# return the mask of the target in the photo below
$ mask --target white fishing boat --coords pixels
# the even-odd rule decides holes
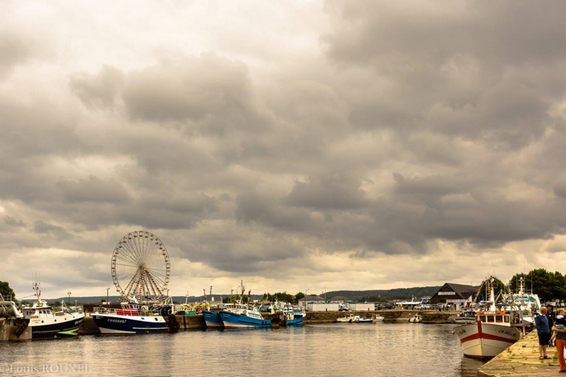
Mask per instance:
[[[532,326],[534,326],[534,317],[536,313],[540,310],[541,306],[540,298],[537,294],[530,292],[526,292],[524,286],[524,281],[523,277],[519,277],[519,288],[518,292],[507,295],[504,295],[503,299],[506,304],[512,306],[518,307],[522,313],[522,317],[523,321]]]
[[[488,309],[484,311],[480,310],[475,312],[475,322],[457,326],[453,329],[453,333],[459,337],[464,355],[471,358],[484,359],[492,358],[502,352],[521,338],[522,332],[515,326],[522,323],[521,312],[518,310],[504,310],[502,305],[496,305],[493,280],[491,278],[490,297],[490,305]]]
[[[30,306],[24,306],[21,310],[25,319],[29,319],[29,326],[32,330],[32,339],[51,339],[60,337],[73,336],[78,335],[79,328],[84,319],[84,313],[80,312],[67,312],[55,313],[50,305],[45,301],[41,299],[40,283],[34,283],[33,288],[38,299]]]
[[[135,334],[163,333],[168,331],[168,326],[163,316],[158,313],[154,313],[133,300],[131,302],[121,302],[121,309],[114,309],[106,310],[101,308],[96,312],[91,314],[95,323],[103,335]]]

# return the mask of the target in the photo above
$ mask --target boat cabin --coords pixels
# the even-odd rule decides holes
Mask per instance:
[[[515,312],[497,311],[490,311],[486,312],[482,311],[478,311],[476,314],[476,321],[484,323],[495,323],[495,324],[511,326],[515,324],[520,324],[522,321],[519,313]]]
[[[25,318],[45,318],[50,317],[53,315],[52,310],[50,307],[44,306],[46,307],[39,307],[23,308],[23,313]]]

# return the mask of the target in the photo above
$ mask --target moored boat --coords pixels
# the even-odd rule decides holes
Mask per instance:
[[[340,317],[336,319],[336,322],[343,323],[373,323],[374,319],[362,317],[358,315],[350,315],[346,317]],[[384,318],[380,319],[383,320],[383,319]]]
[[[213,311],[209,309],[205,309],[207,310],[202,310],[202,314],[207,328],[214,328],[219,329],[224,328],[224,325],[220,315],[220,311]]]
[[[352,322],[353,323],[373,323],[373,319],[369,318],[367,318],[359,316],[355,316]]]
[[[13,300],[5,300],[1,293],[0,295],[0,341],[15,341],[32,340],[32,332],[29,326],[29,319],[25,319]]]
[[[373,323],[383,322],[384,318],[384,316],[380,315],[376,315],[373,319]]]
[[[453,328],[453,333],[459,337],[464,355],[471,358],[484,359],[492,358],[502,352],[521,338],[522,332],[514,325],[522,323],[521,314],[520,310],[503,310],[501,305],[498,307],[495,302],[493,278],[491,282],[490,303],[490,307],[484,311],[476,311],[474,323],[460,325]]]
[[[168,331],[168,326],[163,316],[146,310],[142,310],[141,305],[135,302],[122,302],[121,309],[107,310],[100,310],[92,314],[92,318],[103,335],[114,334],[118,335],[123,334],[138,334],[163,333]]]
[[[271,308],[271,313],[279,313],[283,315],[283,319],[282,325],[289,326],[302,325],[304,320],[306,316],[306,313],[298,308],[294,307],[291,303],[285,302],[281,302],[277,301],[273,304],[269,304],[270,310]],[[261,308],[259,310],[261,313]],[[265,304],[262,306],[266,306]]]
[[[351,314],[349,315],[344,317],[340,317],[336,319],[336,322],[341,323],[351,323],[353,320],[355,316]]]
[[[225,329],[243,329],[266,328],[271,328],[271,320],[265,319],[259,311],[246,306],[242,306],[233,310],[222,309],[219,313]]]
[[[540,309],[542,305],[541,304],[539,296],[535,293],[531,292],[526,292],[524,286],[524,280],[522,276],[519,279],[519,287],[518,292],[506,295],[504,295],[503,299],[507,305],[512,305],[518,307],[522,312],[522,318],[526,325],[534,326],[534,318],[536,314]]]
[[[304,321],[305,317],[305,313],[301,311],[293,309],[291,309],[284,313],[285,315],[285,323],[287,326],[291,326],[302,325]]]
[[[62,337],[77,336],[79,328],[84,319],[84,313],[80,312],[63,312],[55,314],[51,306],[45,301],[41,299],[40,283],[34,283],[33,288],[38,299],[30,306],[24,306],[21,310],[24,318],[29,320],[29,326],[32,332],[32,339],[52,339]]]

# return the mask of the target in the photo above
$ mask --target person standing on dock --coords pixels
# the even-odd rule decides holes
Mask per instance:
[[[547,308],[547,312],[546,315],[548,320],[549,326],[549,328],[553,329],[551,328],[554,326],[554,322],[556,317],[556,313],[554,312],[553,307],[553,306],[549,304],[545,307]],[[554,344],[552,337],[551,338],[549,342],[549,346],[553,348]]]
[[[547,355],[547,349],[551,335],[548,319],[546,315],[547,311],[547,307],[542,307],[540,310],[540,314],[536,316],[535,321],[538,336],[539,344],[539,360],[547,359],[551,359]]]
[[[566,312],[564,309],[560,309],[554,323],[554,325],[552,328],[556,335],[556,339],[555,344],[557,349],[558,359],[560,366],[559,373],[566,373],[566,362],[564,359],[564,349],[566,346],[566,319],[564,316]]]

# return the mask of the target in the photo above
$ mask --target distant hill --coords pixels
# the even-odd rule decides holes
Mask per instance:
[[[335,296],[343,296],[355,301],[371,301],[393,300],[397,299],[402,300],[410,300],[413,296],[418,300],[424,297],[432,297],[442,286],[432,286],[430,287],[401,288],[386,290],[374,290],[352,291],[347,290],[335,291],[330,291],[325,293],[326,299],[329,299]]]
[[[410,300],[413,296],[417,299],[428,296],[432,296],[442,287],[438,286],[427,287],[400,288],[387,290],[363,290],[359,291],[347,290],[330,291],[320,296],[329,300],[333,297],[338,296],[342,296],[347,298],[352,301],[370,301],[370,302],[390,300]],[[50,303],[59,303],[63,300],[68,304],[74,305],[76,300],[78,305],[91,304],[99,304],[108,298],[105,296],[98,296],[76,297],[63,297],[51,299],[45,299]],[[229,294],[212,294],[214,302],[221,302],[222,298],[229,297]],[[172,296],[175,303],[183,303],[187,300],[185,296]],[[196,302],[204,300],[201,294],[200,296],[192,296],[188,297],[188,302]],[[108,296],[109,302],[117,302],[120,298],[117,296]],[[252,300],[260,300],[264,294],[256,295],[252,294]],[[35,301],[32,299],[25,299],[24,302],[30,302]]]

